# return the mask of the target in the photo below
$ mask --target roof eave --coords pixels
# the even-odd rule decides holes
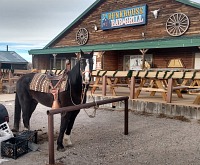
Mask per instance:
[[[52,54],[57,53],[55,54],[68,53],[72,53],[79,52],[81,48],[84,51],[93,51],[91,50],[98,51],[102,51],[117,50],[146,49],[166,48],[185,47],[189,47],[200,46],[200,36],[195,36],[193,37],[182,37],[172,38],[162,39],[146,40],[134,41],[117,43],[113,43],[107,44],[109,43],[94,45],[75,46],[67,47],[56,48],[40,49],[34,49],[29,51],[29,54],[36,55],[48,54]]]
[[[189,0],[175,0],[178,2],[183,3],[187,5],[194,6],[192,7],[199,8],[200,10],[200,4]]]
[[[1,64],[28,64],[30,62],[16,62],[4,61],[0,61]]]

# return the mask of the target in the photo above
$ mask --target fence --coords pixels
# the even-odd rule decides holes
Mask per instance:
[[[75,106],[64,107],[62,108],[49,110],[47,111],[48,119],[48,132],[49,150],[49,165],[55,165],[54,148],[54,114],[58,114],[63,112],[67,112],[74,111],[80,109],[89,108],[93,106],[106,104],[120,101],[124,101],[125,102],[124,111],[124,135],[128,135],[128,101],[129,97],[119,97],[117,98],[110,99],[104,100],[83,104],[82,104]]]

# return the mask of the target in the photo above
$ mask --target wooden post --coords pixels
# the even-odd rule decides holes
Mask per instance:
[[[10,86],[14,85],[13,84],[13,80],[12,79],[13,75],[11,70],[10,69],[8,76],[9,87]]]
[[[106,90],[107,80],[107,76],[105,74],[102,79],[102,96],[106,96]]]
[[[135,97],[135,76],[133,76],[131,77],[130,90],[130,99],[134,99]]]
[[[54,59],[53,62],[53,68],[55,71],[56,67],[56,58],[57,54],[53,54]]]
[[[140,53],[141,52],[143,56],[142,57],[142,68],[140,69],[144,69],[145,67],[145,55],[148,50],[149,49],[140,49]]]
[[[54,119],[53,115],[49,114],[48,117],[48,133],[49,149],[49,163],[50,165],[54,165],[55,163],[54,147]]]
[[[0,80],[0,92],[1,94],[3,90],[2,89],[2,85],[3,87],[2,82],[2,80]]]
[[[172,93],[173,89],[172,91],[173,85],[173,79],[171,78],[169,79],[168,80],[167,93],[167,103],[171,103],[172,99]]]

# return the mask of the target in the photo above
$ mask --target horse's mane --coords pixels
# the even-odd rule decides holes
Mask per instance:
[[[80,61],[78,61],[74,67],[69,71],[69,75],[68,75],[72,82],[70,83],[74,83],[72,84],[76,83],[77,78],[81,76],[80,71]]]
[[[75,86],[76,90],[82,90],[82,76],[80,72],[80,59],[76,64],[72,69],[72,70],[69,71],[68,76],[68,84],[69,82],[71,86]]]

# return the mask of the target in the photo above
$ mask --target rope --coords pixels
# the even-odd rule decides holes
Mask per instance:
[[[98,108],[98,106],[95,100],[94,99],[93,97],[94,103],[95,101],[96,106],[94,106],[94,110],[92,115],[89,115],[86,110],[85,108],[84,110],[88,117],[93,118],[96,116],[96,111]],[[87,91],[86,87],[87,86],[85,86],[82,93],[81,99],[81,103],[82,105],[86,95],[86,89]],[[70,93],[70,97],[71,101],[74,106],[77,106],[79,104],[75,104],[72,98],[71,83],[70,79],[69,79]]]
[[[156,80],[157,79],[159,74],[161,71],[157,71],[156,75],[155,76]]]
[[[139,74],[141,70],[138,70],[138,71],[135,77],[138,78]]]
[[[114,78],[116,74],[117,74],[118,70],[116,70],[113,75]]]
[[[146,78],[149,72],[150,71],[146,71],[145,76],[144,74],[144,78]]]
[[[103,76],[108,72],[106,71],[101,75]]]
[[[100,69],[97,73],[97,75],[98,77],[101,71]]]
[[[175,71],[171,71],[173,72],[169,75],[168,79],[172,78],[173,75]]]
[[[182,78],[183,80],[186,74],[186,71],[184,71],[183,74]]]
[[[192,79],[193,81],[196,76],[197,71],[194,71],[193,75],[191,79]]]
[[[165,73],[163,77],[163,79],[165,79],[168,72],[171,72],[169,71],[165,71]]]
[[[132,76],[133,70],[129,70],[127,76],[129,78],[133,77]]]

